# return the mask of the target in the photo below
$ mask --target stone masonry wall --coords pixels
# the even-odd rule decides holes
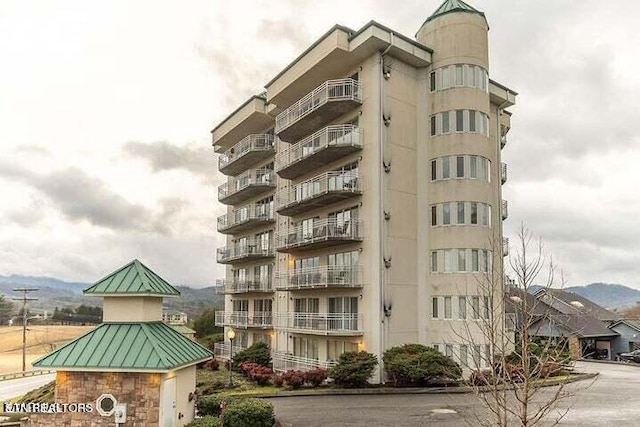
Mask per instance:
[[[126,426],[135,427],[159,427],[159,409],[161,374],[147,373],[74,372],[70,371],[58,371],[56,379],[55,399],[56,403],[91,403],[94,411],[86,413],[77,412],[73,413],[68,412],[55,414],[34,414],[29,417],[33,426],[98,427],[114,425],[114,416],[101,416],[96,409],[96,400],[101,394],[108,393],[113,395],[118,402],[127,405],[127,419]]]

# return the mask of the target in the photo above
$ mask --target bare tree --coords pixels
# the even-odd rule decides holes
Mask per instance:
[[[535,286],[547,289],[556,284],[556,268],[551,257],[546,255],[541,240],[535,239],[529,230],[522,224],[517,236],[515,250],[508,256],[508,268],[512,276],[508,277],[502,269],[502,242],[490,242],[489,246],[493,254],[493,264],[478,282],[477,291],[486,302],[482,314],[475,313],[476,307],[472,307],[474,320],[464,322],[463,328],[455,332],[466,347],[471,349],[471,363],[475,370],[471,373],[470,382],[488,414],[477,415],[473,425],[479,425],[504,427],[511,425],[530,427],[542,424],[555,426],[568,412],[570,405],[560,405],[563,401],[575,395],[576,387],[567,387],[563,381],[553,388],[542,390],[549,378],[563,374],[571,363],[568,351],[568,340],[562,337],[539,339],[539,328],[553,329],[553,316],[541,301],[530,293]]]

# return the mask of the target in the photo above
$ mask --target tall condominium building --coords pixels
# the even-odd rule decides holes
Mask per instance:
[[[271,345],[275,369],[330,367],[344,351],[365,350],[380,357],[387,348],[409,342],[433,346],[471,368],[476,354],[487,351],[480,332],[470,326],[486,317],[493,303],[481,287],[487,272],[501,278],[492,285],[502,287],[503,221],[507,216],[507,202],[501,198],[501,186],[507,180],[506,165],[500,161],[512,115],[504,109],[515,104],[515,92],[489,78],[488,25],[484,14],[460,0],[446,0],[419,28],[415,40],[373,21],[356,31],[337,24],[266,84],[264,92],[250,98],[212,130],[213,144],[219,156],[219,169],[229,180],[218,188],[218,201],[227,206],[227,213],[217,219],[218,232],[227,235],[227,246],[217,249],[217,262],[226,265],[226,277],[218,285],[225,298],[225,311],[216,313],[216,324],[236,330],[235,350],[263,340]],[[465,330],[477,334],[474,346],[460,337]],[[229,356],[228,341],[215,349],[221,357]],[[382,372],[377,372],[374,381],[383,381]]]

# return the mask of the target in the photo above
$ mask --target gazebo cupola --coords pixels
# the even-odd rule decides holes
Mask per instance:
[[[180,292],[136,259],[84,290],[84,294],[90,296],[100,296],[104,298],[103,313],[103,322],[162,322],[163,297],[180,297]]]

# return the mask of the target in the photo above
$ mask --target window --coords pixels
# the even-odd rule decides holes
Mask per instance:
[[[470,172],[469,174],[470,178],[478,178],[477,167],[477,163],[480,157],[476,156],[470,156]]]
[[[471,202],[470,207],[471,205],[471,221],[470,221],[472,225],[477,225],[478,223],[478,203],[476,202]]]
[[[442,159],[442,171],[443,179],[449,179],[450,177],[450,157],[445,155]]]
[[[464,296],[459,296],[458,299],[458,311],[459,319],[463,319],[463,320],[467,318],[466,313],[466,304],[467,306],[466,297]]]
[[[433,318],[437,318],[439,317],[438,308],[438,299],[437,297],[433,297],[432,300],[432,316]]]
[[[461,225],[465,223],[465,203],[463,202],[457,202],[457,224]]]
[[[452,317],[452,297],[450,296],[445,296],[444,299],[444,318],[447,319],[451,319]]]
[[[473,357],[475,366],[479,369],[482,365],[481,349],[481,345],[475,345],[473,346],[474,352]]]
[[[437,251],[432,251],[431,254],[431,270],[432,272],[436,272],[437,270]]]
[[[462,156],[457,156],[456,159],[456,177],[459,178],[463,178],[464,176],[464,157]]]
[[[455,111],[456,115],[456,132],[463,132],[464,130],[464,111],[462,110],[457,110]]]
[[[443,222],[442,220],[443,225],[450,225],[451,223],[451,216],[450,203],[444,203],[443,206]]]
[[[442,133],[450,133],[449,118],[450,115],[448,111],[441,113],[442,117]]]
[[[437,209],[436,205],[433,205],[431,208],[431,224],[432,226],[436,226],[437,224]]]
[[[455,82],[456,86],[462,86],[463,84],[463,64],[459,64],[455,66],[455,76],[456,80]]]
[[[490,308],[489,297],[485,296],[484,298],[483,296],[484,302],[484,317],[485,319],[489,319],[490,315]]]
[[[451,272],[452,270],[452,252],[454,252],[450,249],[446,249],[445,251],[444,249],[444,271],[447,272]]]
[[[461,346],[460,344],[460,363],[463,367],[467,367],[468,365],[468,350],[467,345],[462,344]]]
[[[470,110],[469,113],[469,131],[472,132],[476,132],[476,113],[474,110]]]
[[[432,92],[436,90],[436,72],[434,71],[433,70],[430,74],[430,91]]]
[[[435,136],[436,134],[436,116],[434,115],[433,114],[430,118],[431,136]]]
[[[458,87],[465,86],[475,88],[486,91],[487,81],[487,72],[483,68],[469,64],[457,64],[446,66],[431,72],[429,86],[431,92],[439,90],[445,90],[454,87]]]
[[[318,346],[318,339],[314,338],[304,337],[293,337],[293,352],[294,356],[311,359],[318,359],[319,355]]]
[[[480,297],[476,296],[472,296],[472,319],[476,319],[475,320],[479,319],[480,311]]]
[[[437,162],[434,158],[434,160],[431,160],[430,165],[431,163],[431,180],[434,181],[437,179]]]
[[[450,344],[446,344],[445,347],[445,355],[448,357],[453,357],[453,345]]]
[[[441,72],[442,74],[442,89],[448,89],[450,86],[450,78],[449,67],[444,67]]]
[[[479,270],[478,250],[477,249],[473,249],[472,252],[472,272],[478,272]]]
[[[464,249],[459,249],[458,252],[458,271],[461,272],[465,272],[466,270],[466,250]]]
[[[432,345],[433,349],[435,349],[436,351],[440,351],[439,348],[439,344],[434,344]]]

